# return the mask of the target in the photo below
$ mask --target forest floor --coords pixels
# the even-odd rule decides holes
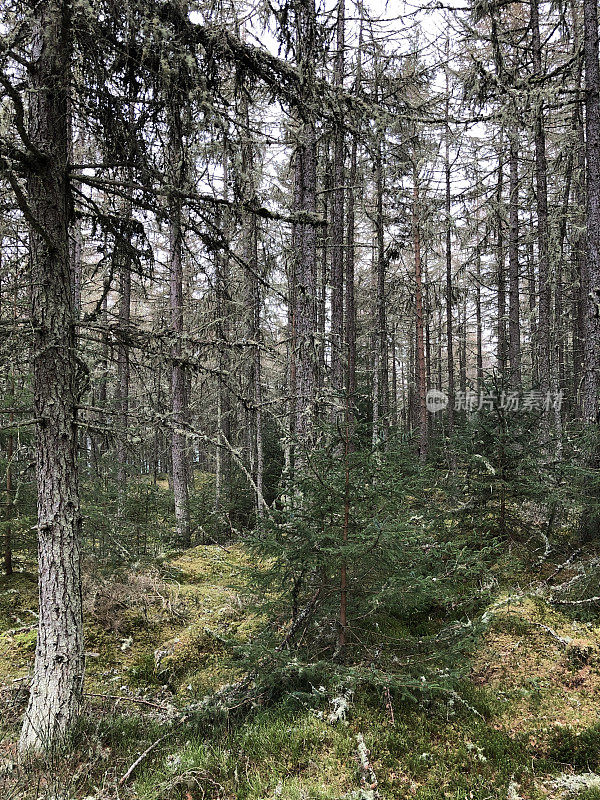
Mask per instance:
[[[250,559],[242,547],[199,546],[173,559],[108,576],[86,565],[84,597],[87,653],[86,714],[72,752],[56,758],[52,764],[18,764],[15,748],[35,646],[36,581],[33,573],[23,572],[0,579],[0,689],[4,714],[0,722],[0,796],[5,800],[20,798],[127,798],[143,800],[226,798],[300,800],[304,798],[416,798],[420,800],[535,800],[573,797],[600,798],[600,780],[593,775],[600,765],[600,624],[577,621],[548,604],[539,590],[502,590],[485,614],[486,627],[473,654],[469,676],[449,699],[432,703],[398,702],[373,690],[340,699],[326,695],[311,708],[283,703],[256,709],[239,723],[200,730],[172,723],[179,710],[240,678],[239,666],[224,656],[224,636],[247,643],[264,623],[253,611],[253,598],[244,576]],[[125,782],[119,783],[135,759],[160,737],[166,737],[140,763]]]

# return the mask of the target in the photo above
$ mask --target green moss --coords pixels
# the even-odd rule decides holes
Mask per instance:
[[[569,765],[579,770],[588,770],[595,771],[600,768],[600,722],[579,731],[574,731],[569,728],[556,728],[550,733],[546,757],[560,765]]]

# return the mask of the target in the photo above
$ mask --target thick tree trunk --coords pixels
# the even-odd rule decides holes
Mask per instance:
[[[33,223],[30,227],[31,275],[31,321],[33,333],[33,387],[36,424],[36,464],[38,508],[39,619],[34,674],[20,740],[20,751],[43,751],[56,745],[66,734],[77,716],[82,694],[84,662],[80,566],[80,516],[77,465],[78,362],[75,353],[75,313],[69,257],[69,230],[70,196],[68,178],[68,123],[65,111],[68,105],[71,49],[69,4],[64,0],[50,0],[35,7],[30,71],[29,136],[39,152],[26,183]]]
[[[597,423],[599,418],[600,366],[600,161],[600,85],[597,5],[595,0],[584,0],[584,45],[586,116],[585,124],[586,138],[587,235],[586,240],[585,277],[584,284],[588,290],[583,318],[584,324],[584,370],[583,393],[583,419],[589,423]]]

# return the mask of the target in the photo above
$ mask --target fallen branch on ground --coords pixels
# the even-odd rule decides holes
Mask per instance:
[[[133,773],[142,762],[164,741],[172,735],[188,718],[187,716],[183,716],[173,727],[172,729],[151,744],[131,765],[119,781],[119,786],[123,786],[129,779]]]

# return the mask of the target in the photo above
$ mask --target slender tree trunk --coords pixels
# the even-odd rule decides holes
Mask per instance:
[[[12,532],[13,496],[12,463],[14,455],[14,443],[12,430],[8,432],[7,441],[6,491],[6,514],[3,541],[3,551],[4,571],[5,575],[13,575],[12,547]],[[14,420],[14,416],[11,412],[9,416],[9,424],[13,424]],[[14,388],[13,389],[11,399],[14,398]],[[14,387],[14,378],[11,377]]]
[[[503,188],[504,180],[503,143],[501,138],[496,196],[497,210],[497,231],[496,248],[497,270],[497,359],[500,375],[505,378],[507,354],[506,349],[506,291],[505,260],[504,239]]]
[[[573,381],[574,396],[577,400],[578,413],[582,415],[583,407],[583,398],[582,394],[585,329],[585,310],[587,305],[589,293],[589,283],[587,279],[586,262],[586,237],[584,232],[586,224],[586,169],[584,127],[580,104],[578,103],[576,121],[577,138],[576,149],[577,164],[574,185],[574,196],[576,207],[576,214],[573,249],[572,254],[572,271],[575,287],[573,305]]]
[[[381,137],[376,143],[375,164],[375,234],[376,238],[374,263],[375,315],[376,324],[375,330],[373,398],[373,442],[376,447],[386,441],[389,409],[389,391],[386,300],[386,262],[384,236],[383,195],[383,167],[382,142]],[[375,91],[377,98],[379,91],[377,85]]]
[[[454,416],[455,394],[453,336],[453,321],[452,317],[453,297],[452,254],[451,185],[450,142],[449,107],[449,79],[446,71],[446,92],[445,115],[446,120],[445,141],[445,226],[445,259],[446,263],[445,286],[446,318],[447,367],[448,377],[448,436],[452,437],[454,430]],[[452,454],[450,463],[454,462]]]
[[[348,542],[350,531],[350,458],[355,446],[354,438],[356,385],[356,333],[355,280],[355,195],[357,176],[358,136],[355,132],[352,138],[349,173],[349,186],[347,198],[347,238],[346,242],[344,340],[346,354],[345,385],[345,453],[344,520],[343,524],[342,539],[344,545]],[[341,649],[346,645],[348,592],[347,560],[343,556],[340,572],[340,599],[338,644]],[[355,93],[358,97],[361,91],[363,26],[361,17],[360,23],[355,80]]]
[[[117,408],[118,424],[117,447],[117,479],[119,499],[119,514],[123,514],[123,502],[126,491],[128,452],[129,453],[128,435],[129,425],[129,395],[130,373],[129,344],[131,309],[131,273],[129,255],[125,250],[124,246],[118,244],[120,286],[119,297],[117,359]]]
[[[185,357],[183,347],[184,321],[183,294],[183,269],[182,252],[183,244],[181,199],[174,193],[169,199],[169,255],[170,295],[170,324],[172,340],[171,356],[172,360],[171,375],[172,399],[172,472],[176,528],[176,537],[179,543],[185,547],[190,545],[191,538],[189,510],[189,493],[186,438],[183,430],[187,419]],[[185,183],[185,170],[181,111],[173,99],[168,111],[169,164],[171,183],[175,189],[181,189]]]
[[[418,177],[415,170],[414,178],[412,223],[415,270],[416,348],[418,397],[419,411],[419,456],[421,463],[427,459],[427,442],[426,371],[424,345],[423,285],[422,280],[419,214],[420,214]]]
[[[337,405],[343,389],[343,294],[344,264],[344,215],[345,175],[345,141],[343,120],[340,113],[335,122],[334,144],[332,230],[331,257],[331,377],[333,393],[337,397],[334,401]],[[339,90],[343,89],[345,44],[345,0],[338,0],[336,27],[336,53],[334,67],[334,86]]]
[[[520,301],[519,272],[519,252],[518,248],[519,226],[519,188],[518,165],[518,143],[517,134],[513,131],[509,137],[510,145],[509,172],[509,316],[509,333],[510,387],[516,391],[521,385]]]
[[[78,363],[75,352],[75,314],[69,258],[69,244],[68,121],[65,113],[69,96],[71,49],[70,4],[63,0],[48,0],[33,8],[33,41],[30,66],[29,137],[41,154],[35,159],[27,177],[27,191],[34,224],[30,225],[31,279],[31,322],[33,333],[33,388],[36,423],[36,465],[38,508],[39,620],[33,680],[20,738],[20,751],[44,751],[56,745],[70,729],[79,711],[84,675],[84,659],[80,564],[80,516],[77,462]]]
[[[306,462],[313,437],[313,424],[315,412],[315,392],[317,381],[315,350],[316,308],[316,229],[314,219],[316,215],[316,167],[317,157],[315,124],[310,110],[303,109],[300,121],[295,161],[295,211],[309,218],[295,224],[293,233],[294,247],[294,308],[293,312],[294,338],[293,356],[295,372],[295,465],[300,468]],[[297,11],[297,46],[299,67],[304,79],[305,90],[309,104],[313,103],[316,35],[316,18],[314,0],[298,0]]]
[[[12,428],[9,428],[6,446],[7,455],[6,474],[6,491],[5,524],[3,540],[3,549],[4,571],[5,575],[11,575],[13,571],[12,540],[13,494],[13,469],[14,447],[14,436]],[[7,371],[7,402],[12,409],[15,405],[15,365],[11,362]],[[17,271],[15,270],[12,302],[13,308],[13,322],[16,328],[17,318],[17,298],[18,290]],[[9,413],[9,425],[14,424],[14,413]],[[0,302],[2,300],[0,291]],[[0,244],[4,245],[3,240]],[[2,254],[0,252],[0,261]]]
[[[536,309],[537,305],[537,285],[534,252],[534,241],[535,237],[533,217],[530,213],[529,222],[529,235],[527,247],[528,273],[529,314],[530,320],[531,354],[531,372],[532,384],[535,386],[539,384],[538,336]]]
[[[252,422],[253,450],[252,459],[254,484],[256,488],[255,497],[257,519],[264,515],[265,505],[263,494],[264,465],[262,405],[262,371],[261,350],[262,338],[261,319],[262,309],[258,251],[258,234],[257,219],[254,214],[247,214],[244,223],[244,259],[246,266],[247,294],[249,313],[248,337],[252,344],[252,357],[250,375],[250,391],[252,399]],[[250,133],[250,122],[247,98],[244,97],[242,109],[243,124],[247,132],[242,143],[242,192],[245,200],[250,204],[256,204],[255,149]]]
[[[535,100],[534,134],[535,152],[535,172],[539,277],[538,359],[539,367],[540,387],[543,392],[548,392],[550,388],[551,360],[551,297],[549,247],[549,231],[547,197],[547,168],[545,134],[542,99],[539,95]],[[533,75],[540,81],[543,77],[539,19],[539,0],[530,0],[530,22],[532,33],[533,57]]]
[[[229,273],[230,261],[228,252],[219,251],[215,253],[215,282],[219,373],[217,392],[217,430],[218,440],[215,455],[215,511],[218,515],[223,510],[224,498],[231,481],[231,458],[228,446],[231,440],[231,408],[229,386],[231,366],[230,349],[230,325],[231,305],[229,293],[230,274]],[[223,200],[229,201],[229,158],[228,145],[226,137],[222,155],[223,177]],[[229,244],[230,232],[230,224],[226,207],[220,220],[225,238]]]
[[[468,335],[467,318],[467,298],[466,291],[463,291],[461,313],[460,336],[460,389],[464,396],[466,392],[467,380],[467,339]]]
[[[481,247],[479,227],[479,218],[477,218],[476,237],[477,241],[475,258],[476,262],[476,360],[477,390],[480,394],[483,390],[483,329],[482,312],[481,289],[482,282],[481,265]]]

